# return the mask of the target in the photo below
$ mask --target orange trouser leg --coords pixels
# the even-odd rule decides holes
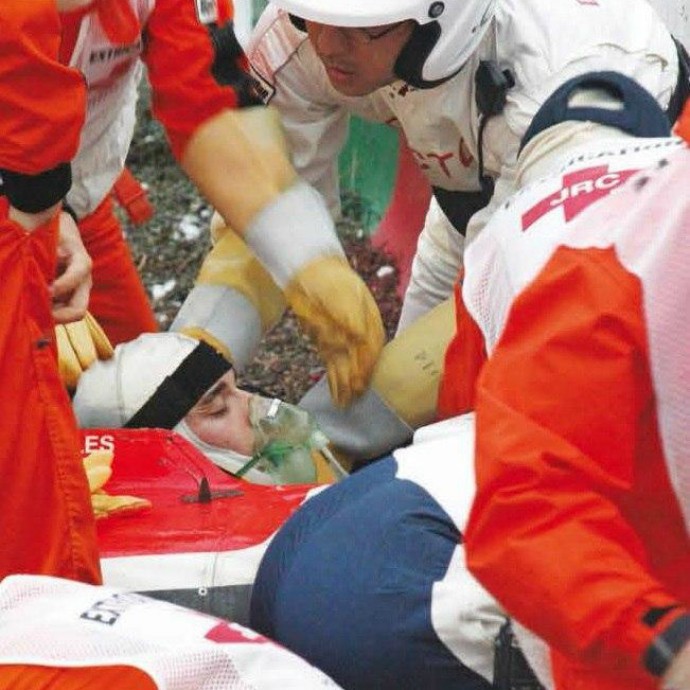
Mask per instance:
[[[0,666],[0,690],[156,690],[157,686],[150,677],[141,670],[126,666],[87,667],[83,668],[61,668],[21,665]]]
[[[145,332],[155,332],[159,330],[155,316],[125,240],[121,226],[113,211],[112,200],[108,196],[94,212],[80,221],[79,227],[83,242],[93,261],[93,285],[88,308],[96,318],[114,345],[133,339]]]
[[[0,399],[0,501],[2,508],[2,538],[0,542],[0,578],[13,573],[49,574],[95,583],[100,581],[94,521],[88,487],[80,455],[79,438],[69,399],[59,377],[48,288],[55,274],[57,219],[29,234],[6,219],[6,206],[0,209],[0,283],[1,287],[0,332],[0,380],[3,384]]]

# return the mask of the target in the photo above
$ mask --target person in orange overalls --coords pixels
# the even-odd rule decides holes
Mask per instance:
[[[690,443],[687,404],[690,376],[688,301],[690,297],[690,195],[690,146],[657,141],[658,162],[639,173],[624,186],[579,215],[546,262],[522,261],[518,294],[478,382],[476,466],[478,491],[465,535],[469,569],[521,624],[519,638],[545,685],[558,690],[690,689]],[[676,132],[690,135],[690,104]],[[639,140],[621,150],[632,156],[645,145]],[[578,200],[570,194],[570,212],[576,211]]]
[[[3,529],[0,551],[0,578],[13,573],[48,574],[95,583],[101,581],[91,504],[80,455],[80,442],[69,400],[59,377],[53,333],[54,322],[68,322],[84,315],[90,283],[90,263],[71,218],[58,218],[59,205],[70,184],[70,159],[75,153],[84,116],[85,90],[80,74],[57,63],[60,24],[54,0],[10,0],[0,5],[0,103],[0,172],[5,196],[0,198],[0,281],[2,285],[2,309],[0,313],[0,377],[4,392],[0,399]],[[34,78],[46,88],[28,88]]]

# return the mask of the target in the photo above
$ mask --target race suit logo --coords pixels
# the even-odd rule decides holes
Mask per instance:
[[[523,214],[522,219],[522,230],[526,231],[536,222],[555,209],[562,208],[565,216],[565,223],[569,222],[596,201],[605,196],[637,172],[637,170],[629,170],[609,172],[608,166],[598,166],[577,171],[563,176],[562,188],[556,192],[543,199]]]
[[[195,0],[197,17],[201,23],[206,24],[217,23],[219,19],[219,13],[217,0]]]

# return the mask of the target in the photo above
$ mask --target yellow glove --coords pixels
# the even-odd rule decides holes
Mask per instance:
[[[332,398],[337,405],[345,406],[366,389],[375,364],[384,343],[384,330],[379,310],[366,284],[343,257],[332,256],[314,260],[299,271],[285,288],[285,296],[305,331],[314,341],[321,357],[327,368],[327,378]]]
[[[80,376],[96,359],[109,359],[113,354],[113,348],[108,338],[100,326],[91,314],[87,312],[84,318],[75,322],[55,326],[55,332],[58,351],[58,357],[59,371],[64,384],[71,391],[75,390]]]
[[[111,466],[113,459],[113,451],[99,450],[91,453],[85,457],[83,463],[89,485],[93,510],[96,519],[101,519],[117,514],[137,512],[151,507],[150,501],[142,498],[124,495],[111,496],[102,489],[112,474]]]
[[[380,456],[409,441],[415,429],[434,420],[441,373],[446,349],[455,331],[455,310],[453,298],[449,298],[406,328],[384,347],[374,369],[369,389],[346,409],[339,409],[334,406],[322,382],[317,383],[300,401],[299,406],[313,415],[319,427],[329,439],[336,450],[352,461],[365,460]]]
[[[223,223],[217,214],[212,221],[211,230],[215,245],[204,260],[193,288],[178,313],[170,329],[180,332],[208,343],[232,362],[236,369],[240,369],[250,361],[264,333],[278,322],[287,306],[282,292],[242,239]]]

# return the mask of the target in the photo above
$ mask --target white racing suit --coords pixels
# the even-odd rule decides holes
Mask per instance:
[[[264,97],[281,112],[296,169],[326,196],[332,211],[338,208],[336,157],[346,137],[348,116],[351,112],[365,119],[388,123],[402,130],[415,159],[432,186],[447,198],[441,205],[462,233],[471,215],[466,236],[470,242],[482,228],[492,211],[512,192],[516,155],[522,136],[540,105],[559,85],[575,75],[598,70],[614,70],[636,79],[667,109],[676,88],[679,76],[677,49],[667,29],[646,0],[565,0],[555,5],[548,0],[500,0],[490,28],[469,61],[456,76],[437,87],[419,90],[399,80],[364,97],[346,97],[335,91],[305,33],[296,30],[285,13],[270,6],[260,19],[248,48],[250,62],[264,89]],[[431,209],[420,237],[399,330],[451,294],[462,261],[463,238],[440,212]],[[480,213],[472,215],[487,199],[481,197],[478,176],[480,114],[476,102],[475,76],[481,61],[493,61],[501,71],[509,70],[516,84],[508,90],[504,111],[488,120],[481,141],[484,172],[497,181],[491,203]],[[463,197],[443,192],[471,193]]]

